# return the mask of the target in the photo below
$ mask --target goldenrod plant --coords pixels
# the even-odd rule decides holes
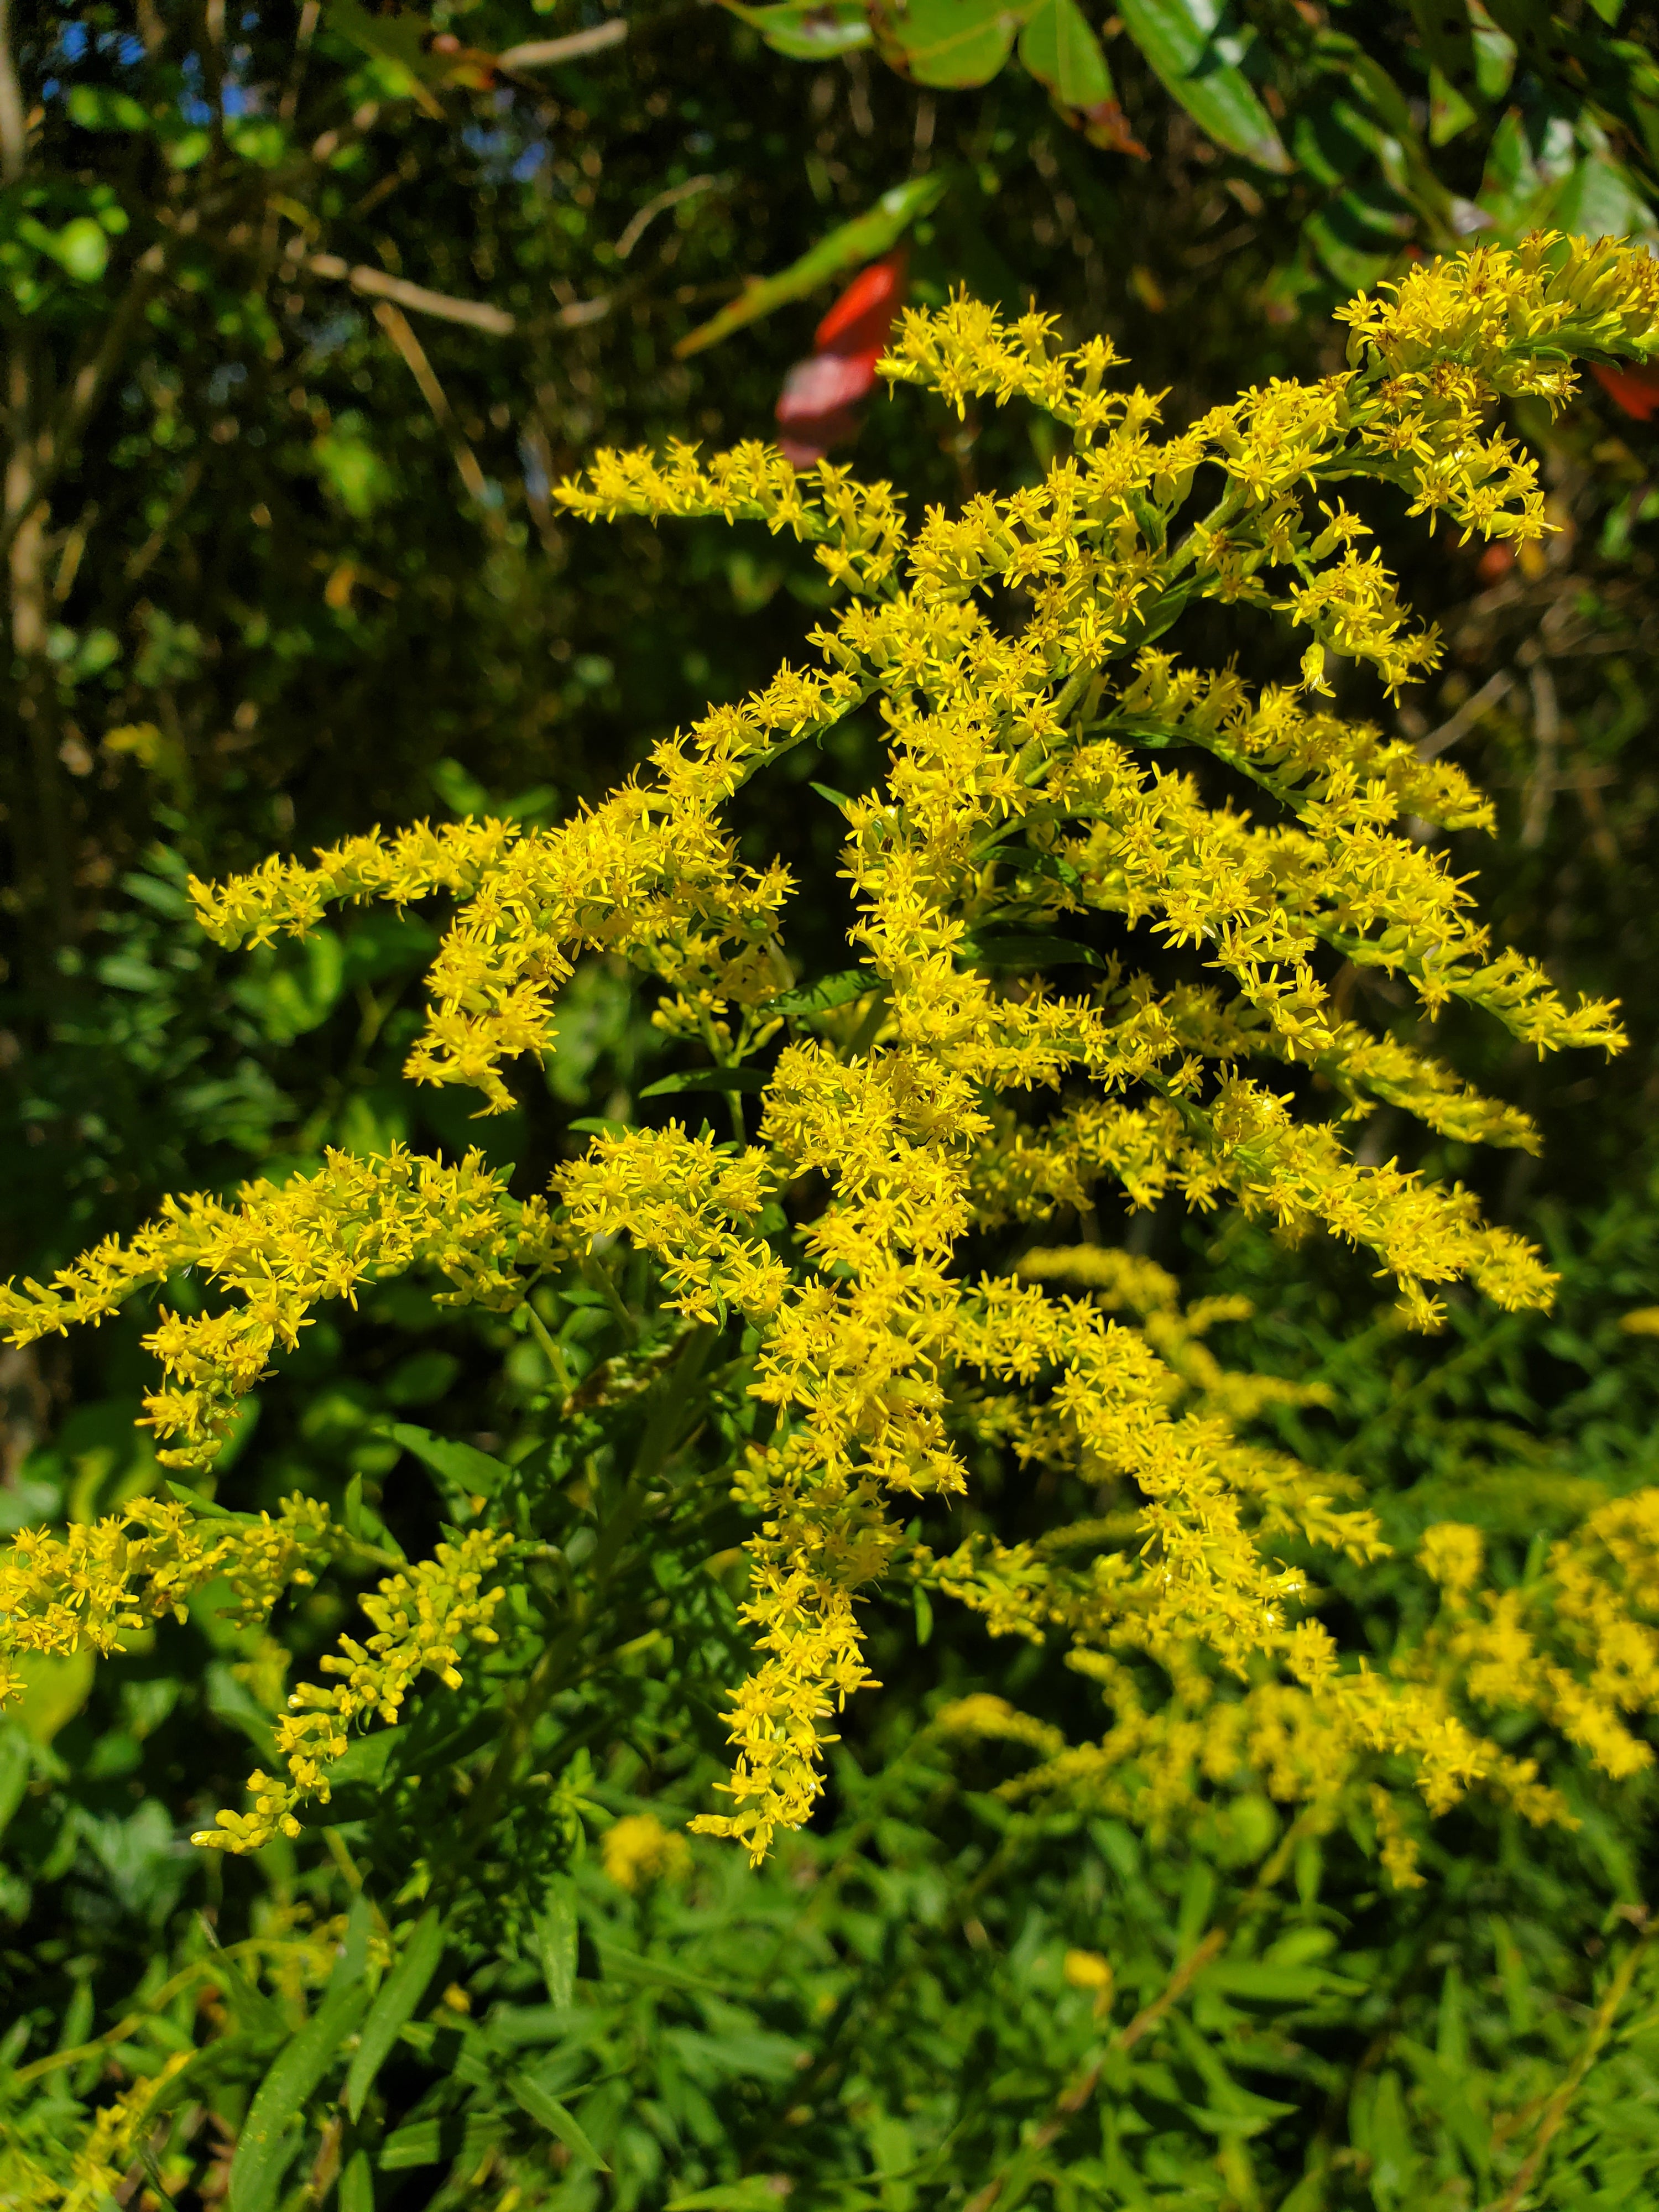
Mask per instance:
[[[1539,1054],[1620,1048],[1616,1008],[1564,997],[1538,963],[1494,941],[1434,834],[1489,825],[1490,805],[1458,769],[1337,710],[1335,684],[1396,696],[1439,658],[1370,539],[1382,518],[1525,545],[1549,528],[1534,461],[1496,422],[1503,401],[1566,402],[1581,359],[1644,359],[1659,346],[1659,264],[1636,250],[1547,234],[1426,264],[1344,308],[1348,365],[1316,383],[1268,382],[1170,433],[1102,338],[1065,351],[1040,313],[1009,324],[969,297],[906,315],[881,374],[952,409],[1025,403],[1058,426],[1063,449],[1034,483],[914,517],[895,489],[825,464],[801,476],[766,447],[602,454],[557,495],[574,517],[720,518],[809,544],[836,597],[802,666],[665,740],[608,799],[549,829],[488,818],[368,836],[191,891],[204,928],[225,947],[304,936],[338,905],[450,902],[409,1074],[508,1109],[520,1072],[554,1050],[561,994],[584,958],[629,963],[684,1066],[658,1090],[716,1099],[723,1125],[600,1126],[546,1190],[518,1196],[483,1158],[331,1153],[320,1173],[169,1204],[152,1226],[0,1299],[14,1345],[106,1318],[150,1286],[165,1298],[146,1340],[163,1373],[143,1407],[174,1498],[60,1539],[25,1533],[0,1572],[4,1649],[106,1653],[216,1576],[256,1620],[290,1587],[386,1566],[362,1637],[346,1634],[269,1722],[271,1757],[194,1841],[231,1859],[323,1830],[347,1856],[335,1795],[397,1784],[432,1818],[434,1773],[466,1772],[446,1844],[418,1844],[399,1902],[441,1894],[444,1859],[489,1848],[511,1863],[506,1942],[543,1964],[554,2007],[570,2002],[574,1921],[561,1887],[584,1800],[559,1702],[598,1670],[637,1668],[672,1646],[690,1731],[730,1651],[678,1588],[713,1555],[754,1655],[726,1688],[730,1779],[690,1824],[763,1863],[814,1818],[844,1715],[873,1700],[871,1608],[962,1607],[994,1638],[1057,1653],[1105,1704],[1103,1726],[1079,1688],[1067,1728],[986,1690],[939,1705],[927,1759],[1018,1753],[995,1799],[1011,1822],[1061,1812],[1147,1844],[1249,1802],[1281,1836],[1231,1926],[1326,1837],[1350,1833],[1395,1887],[1419,1885],[1431,1822],[1478,1796],[1537,1830],[1577,1817],[1545,1769],[1552,1741],[1626,1783],[1653,1759],[1640,1728],[1659,1688],[1659,1492],[1605,1504],[1544,1550],[1519,1589],[1490,1580],[1474,1528],[1431,1527],[1417,1555],[1424,1627],[1382,1658],[1325,1625],[1321,1579],[1389,1553],[1375,1500],[1267,1437],[1263,1419],[1333,1391],[1225,1366],[1206,1340],[1245,1308],[1200,1300],[1102,1228],[1169,1198],[1356,1248],[1392,1291],[1401,1328],[1433,1332],[1463,1286],[1505,1313],[1547,1308],[1556,1279],[1540,1254],[1459,1187],[1355,1153],[1352,1132],[1383,1104],[1461,1142],[1534,1148],[1528,1116],[1356,1015],[1346,978],[1369,970],[1431,1021],[1460,1001]],[[229,1515],[208,1492],[242,1401],[325,1308],[410,1274],[537,1347],[545,1380],[540,1425],[501,1456],[416,1429],[398,1436],[439,1478],[447,1522],[430,1559],[406,1562],[359,1489],[338,1517],[296,1498],[276,1520]],[[746,848],[744,787],[854,715],[880,740],[866,789],[837,793],[849,965],[807,975],[791,958],[791,900],[842,896]],[[1182,660],[1179,625],[1214,606],[1244,610],[1290,673],[1273,682]],[[606,1841],[612,1886],[642,1896],[684,1877],[688,1847],[641,1809]],[[402,2010],[401,1962],[383,1984],[344,2098],[351,2126],[436,1963]],[[343,2023],[390,1954],[385,1921],[349,1940],[313,2022]],[[281,2168],[261,2088],[230,2179],[236,2212]],[[1228,1938],[1216,1932],[1096,2060],[1110,2070]],[[513,2094],[591,2172],[598,2156],[552,2085]],[[578,1370],[574,1313],[611,1329],[609,1357]],[[1066,1969],[1083,2022],[1112,1984]],[[355,2168],[338,2129],[310,2185]]]

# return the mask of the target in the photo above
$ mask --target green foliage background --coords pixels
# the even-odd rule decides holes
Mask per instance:
[[[189,921],[182,883],[374,823],[502,807],[550,819],[607,787],[653,738],[799,651],[817,573],[793,550],[712,526],[661,538],[640,526],[573,536],[549,485],[596,445],[761,436],[829,289],[789,297],[721,344],[677,358],[676,346],[753,276],[775,276],[908,178],[944,180],[911,252],[921,298],[1036,296],[1073,337],[1106,328],[1182,418],[1237,387],[1335,357],[1328,307],[1405,252],[1546,221],[1643,234],[1659,171],[1651,11],[1597,5],[1473,9],[1481,76],[1456,94],[1434,45],[1440,9],[1168,1],[1097,23],[1126,131],[1144,160],[1016,58],[967,83],[905,55],[921,14],[644,6],[624,40],[550,63],[487,58],[621,20],[520,1],[374,12],[143,3],[11,9],[0,236],[7,349],[9,701],[1,1191],[5,1273],[41,1274],[169,1191],[282,1176],[337,1145],[451,1149],[479,1133],[400,1079],[428,924],[377,915],[295,951],[218,955]],[[884,1689],[848,1716],[828,1812],[761,1873],[702,1844],[631,1893],[602,1870],[613,1822],[647,1808],[672,1828],[707,1802],[724,1686],[743,1669],[737,1544],[716,1468],[750,1421],[739,1346],[688,1345],[641,1269],[564,1285],[533,1324],[456,1316],[406,1284],[311,1329],[219,1465],[221,1503],[256,1510],[300,1487],[376,1540],[426,1549],[470,1492],[532,1493],[565,1561],[546,1592],[574,1622],[532,1726],[503,1734],[511,1685],[485,1673],[364,1741],[352,1786],[298,1844],[227,1865],[181,1839],[237,1801],[289,1680],[347,1624],[332,1592],[279,1613],[270,1636],[229,1629],[211,1599],[96,1670],[40,1662],[21,1714],[0,1724],[0,2124],[62,2178],[89,2112],[176,2052],[198,2050],[136,2166],[127,2202],[233,2206],[1312,2207],[1659,2204],[1659,1987],[1649,1953],[1652,1789],[1612,1790],[1569,1760],[1553,1776],[1580,1811],[1573,1832],[1522,1833],[1474,1809],[1439,1823],[1425,1848],[1431,1881],[1382,1892],[1355,1839],[1285,1832],[1265,1799],[1223,1805],[1158,1844],[1085,1812],[1018,1812],[996,1794],[1013,1753],[946,1745],[931,1717],[946,1698],[993,1688],[1076,1730],[1077,1679],[1039,1650],[891,1607],[873,1639]],[[1651,670],[1659,430],[1592,388],[1558,424],[1526,419],[1562,526],[1543,560],[1478,569],[1474,552],[1431,543],[1407,554],[1407,595],[1443,621],[1443,675],[1402,712],[1498,793],[1498,843],[1459,853],[1502,937],[1625,1004],[1634,1043],[1609,1071],[1490,1063],[1490,1040],[1449,1016],[1439,1047],[1540,1118],[1544,1157],[1498,1168],[1444,1144],[1420,1161],[1480,1186],[1494,1218],[1527,1227],[1564,1274],[1555,1314],[1540,1320],[1455,1305],[1449,1334],[1406,1338],[1362,1268],[1324,1251],[1158,1213],[1128,1231],[1190,1296],[1243,1291],[1218,1346],[1235,1361],[1331,1386],[1331,1410],[1278,1416],[1300,1452],[1364,1475],[1397,1543],[1432,1520],[1476,1522],[1513,1573],[1586,1506],[1655,1476],[1652,1340],[1620,1325],[1659,1299],[1659,1170],[1650,1139],[1658,952]],[[143,1323],[1,1357],[4,1528],[89,1520],[161,1480],[135,1429]],[[577,976],[544,1076],[481,1130],[538,1189],[591,1117],[663,1119],[640,1094],[666,1063],[625,976],[600,963]],[[920,499],[1006,484],[1047,458],[1024,419],[872,409],[858,453]],[[1387,1565],[1334,1577],[1333,1600],[1382,1654],[1411,1633],[1407,1580]],[[345,2088],[389,1945],[426,1965],[360,2099]],[[755,817],[756,848],[829,875],[835,821],[795,803]],[[1065,1954],[1104,1955],[1119,1994],[1108,2013],[1065,1977]],[[1242,151],[1237,116],[1267,118],[1279,154]],[[645,1468],[687,1474],[633,1520]],[[1203,64],[1177,82],[1168,42],[1197,37]]]

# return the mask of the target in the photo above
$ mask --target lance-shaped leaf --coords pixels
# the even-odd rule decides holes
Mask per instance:
[[[1231,9],[1213,0],[1121,0],[1118,10],[1126,29],[1155,73],[1210,137],[1265,169],[1285,173],[1293,167],[1272,119],[1238,64],[1243,52],[1243,42],[1231,28]]]
[[[758,31],[768,46],[788,58],[805,60],[824,59],[870,44],[872,35],[868,18],[860,0],[781,0],[781,4],[754,6],[742,5],[739,0],[721,0],[732,13]]]
[[[832,231],[788,268],[771,277],[752,280],[738,299],[678,343],[674,354],[681,360],[707,349],[739,329],[809,294],[848,269],[858,267],[889,251],[916,220],[932,210],[950,187],[953,173],[947,170],[909,179],[885,192],[870,210]]]
[[[276,2198],[283,2172],[300,2142],[298,2126],[305,2104],[319,2084],[368,2002],[368,1991],[359,1978],[333,1987],[313,2016],[279,2052],[257,2092],[239,2137],[229,2174],[228,2203],[230,2212],[264,2212]]]
[[[376,2074],[422,1999],[441,1957],[444,1937],[441,1917],[434,1909],[421,1918],[378,1994],[348,2075],[344,2099],[352,2122],[357,2121]]]
[[[1028,71],[1047,87],[1063,106],[1085,111],[1116,99],[1115,88],[1100,42],[1074,0],[1042,0],[1028,16],[1018,42],[1018,58]]]

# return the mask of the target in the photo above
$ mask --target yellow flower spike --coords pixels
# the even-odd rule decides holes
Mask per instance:
[[[1239,1434],[1291,1386],[1230,1372],[1209,1340],[1233,1310],[1182,1308],[1173,1283],[1117,1255],[1056,1244],[1007,1274],[964,1274],[963,1238],[1077,1208],[1105,1181],[1133,1205],[1235,1206],[1296,1238],[1319,1230],[1366,1249],[1419,1327],[1460,1279],[1504,1308],[1547,1305],[1553,1279],[1529,1245],[1484,1223],[1469,1193],[1351,1156],[1349,1125],[1383,1103],[1460,1141],[1536,1146],[1528,1118],[1348,1013],[1339,968],[1387,976],[1429,1017],[1461,1000],[1540,1052],[1623,1043],[1614,1008],[1565,1003],[1539,965],[1491,942],[1466,884],[1407,824],[1488,830],[1492,811],[1461,772],[1330,710],[1334,662],[1346,656],[1395,692],[1438,658],[1341,493],[1355,476],[1391,483],[1429,524],[1520,542],[1548,528],[1534,463],[1494,423],[1501,398],[1570,397],[1575,354],[1647,355],[1659,347],[1659,266],[1637,249],[1546,237],[1430,264],[1347,307],[1348,367],[1311,384],[1270,381],[1166,435],[1155,394],[1107,386],[1118,358],[1100,338],[1066,351],[1040,313],[1008,323],[971,299],[904,315],[880,373],[943,398],[1043,408],[1069,435],[1039,482],[909,520],[891,488],[828,465],[799,473],[769,447],[601,454],[557,496],[577,516],[719,517],[809,544],[837,597],[798,668],[656,744],[638,775],[550,830],[489,821],[373,835],[193,892],[205,927],[224,945],[303,934],[335,903],[453,900],[409,1073],[509,1106],[508,1062],[547,1049],[562,986],[583,953],[617,955],[656,981],[659,1030],[769,1071],[755,1141],[726,1146],[677,1126],[599,1138],[558,1176],[556,1204],[514,1204],[481,1162],[330,1159],[319,1176],[170,1204],[153,1225],[0,1301],[13,1342],[92,1320],[187,1266],[231,1297],[219,1312],[161,1315],[150,1339],[166,1372],[146,1411],[178,1464],[210,1460],[236,1402],[325,1300],[391,1271],[434,1267],[458,1300],[509,1308],[535,1270],[619,1235],[653,1257],[665,1303],[704,1324],[741,1315],[756,1334],[751,1390],[776,1416],[734,1478],[754,1526],[744,1607],[758,1663],[732,1694],[730,1810],[696,1823],[762,1854],[812,1811],[839,1708],[869,1681],[859,1606],[884,1577],[958,1597],[996,1634],[1060,1642],[1109,1706],[1097,1744],[1024,1734],[981,1700],[956,1726],[1010,1736],[1036,1756],[1010,1794],[1062,1790],[1158,1826],[1208,1790],[1261,1790],[1324,1822],[1370,1819],[1393,1879],[1412,1879],[1412,1831],[1368,1798],[1382,1761],[1401,1760],[1431,1811],[1480,1785],[1534,1820],[1563,1816],[1561,1803],[1482,1732],[1481,1711],[1522,1697],[1613,1773],[1647,1757],[1629,1721],[1659,1698],[1653,1492],[1595,1515],[1523,1590],[1492,1593],[1460,1535],[1432,1531],[1419,1560],[1445,1598],[1419,1646],[1387,1675],[1344,1659],[1275,1547],[1284,1537],[1362,1561],[1382,1552],[1379,1526],[1352,1488]],[[426,1674],[452,1686],[489,1627],[506,1536],[480,1530],[386,1583],[279,1726],[282,1765],[205,1839],[232,1850],[289,1832],[362,1721],[393,1718]],[[872,702],[886,752],[880,778],[841,808],[858,989],[816,1013],[787,994],[785,866],[741,858],[734,805],[749,780]],[[19,1649],[106,1647],[198,1569],[145,1522],[14,1555]],[[977,1532],[939,1559],[904,1534],[915,1498],[966,1494],[976,1453],[1097,1483],[1122,1504],[1024,1545]],[[1256,609],[1304,632],[1297,688],[1185,667],[1165,636],[1202,599]],[[1204,972],[1161,988],[1135,946],[1187,947]],[[1207,755],[1252,803],[1215,804],[1191,763]],[[1130,1661],[1163,1670],[1170,1701],[1148,1711]],[[1324,1085],[1335,1117],[1315,1118],[1291,1084]],[[250,1602],[268,1585],[247,1548]]]

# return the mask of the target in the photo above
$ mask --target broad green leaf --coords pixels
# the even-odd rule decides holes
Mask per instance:
[[[295,2124],[302,2117],[304,2106],[323,2078],[368,2003],[368,1992],[360,1979],[332,1987],[316,2013],[278,2054],[253,2100],[240,2136],[229,2173],[228,2212],[264,2212],[275,2198],[287,2164],[300,2140]]]
[[[931,87],[962,88],[986,84],[1004,66],[1026,9],[1022,5],[1008,5],[1008,0],[908,0],[908,4],[882,9],[877,19],[881,44],[915,82]]]
[[[833,230],[787,269],[771,277],[750,281],[738,299],[678,343],[675,357],[684,359],[711,346],[738,330],[807,295],[846,271],[859,268],[890,251],[914,222],[932,210],[951,186],[953,173],[948,169],[911,179],[885,192],[870,210]]]
[[[611,2172],[583,2130],[567,2108],[526,2074],[517,2072],[506,2076],[506,2087],[524,2111],[567,2147],[573,2154],[604,2174]]]
[[[665,1077],[643,1088],[639,1094],[641,1099],[691,1092],[714,1091],[759,1092],[764,1089],[769,1079],[764,1071],[748,1067],[718,1067],[684,1072]]]
[[[377,2073],[396,2042],[399,2031],[412,2016],[435,1972],[442,1952],[444,1938],[441,1919],[434,1908],[419,1920],[379,1992],[363,2027],[361,2041],[347,2076],[344,2100],[350,2118],[356,2123]]]
[[[1229,27],[1231,13],[1214,0],[1121,0],[1117,10],[1129,35],[1165,87],[1212,139],[1267,170],[1287,173],[1293,165],[1266,109],[1237,64],[1244,49]]]
[[[1065,107],[1085,111],[1116,99],[1115,88],[1100,42],[1074,0],[1043,0],[1028,16],[1019,38],[1018,58],[1027,70],[1046,86]]]
[[[758,31],[769,47],[791,59],[820,60],[868,45],[872,36],[868,17],[860,0],[784,0],[784,4],[754,6],[741,4],[741,0],[720,0],[729,11]]]

